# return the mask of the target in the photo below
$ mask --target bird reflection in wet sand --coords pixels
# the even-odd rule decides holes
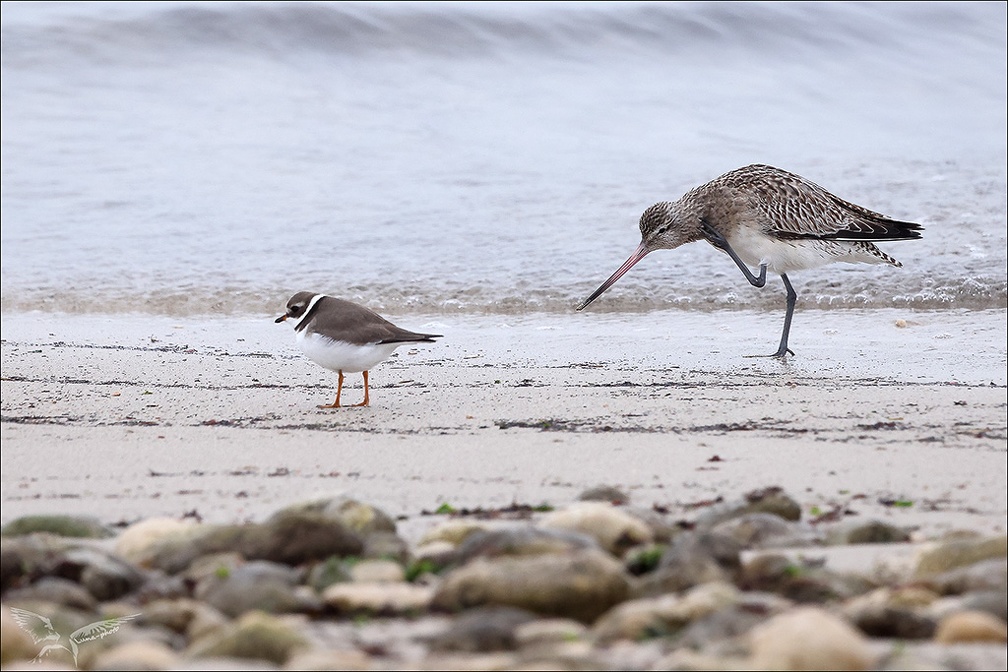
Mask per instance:
[[[674,249],[686,243],[705,240],[728,255],[753,287],[764,287],[768,270],[781,276],[786,292],[786,313],[779,348],[772,356],[783,360],[792,352],[788,347],[788,337],[797,296],[788,277],[789,272],[818,267],[832,262],[902,264],[876,247],[872,242],[920,239],[922,228],[919,224],[895,220],[842,199],[800,176],[770,166],[757,164],[736,169],[690,191],[676,202],[659,202],[645,210],[640,220],[641,243],[624,264],[576,309],[582,311],[650,252],[661,249]],[[749,266],[758,266],[758,276]]]

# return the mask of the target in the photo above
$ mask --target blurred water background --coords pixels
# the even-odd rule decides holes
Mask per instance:
[[[906,267],[836,265],[792,276],[803,306],[940,310],[1005,308],[1008,189],[1006,185],[1006,3],[795,3],[791,2],[393,3],[3,2],[2,12],[2,308],[5,314],[36,310],[174,316],[272,314],[297,290],[324,291],[393,312],[535,315],[568,312],[626,259],[639,241],[637,220],[644,209],[743,164],[767,163],[801,174],[848,200],[925,227],[924,240],[882,245]],[[649,256],[591,307],[591,311],[637,312],[658,309],[782,308],[782,291],[752,289],[724,255],[701,243]]]

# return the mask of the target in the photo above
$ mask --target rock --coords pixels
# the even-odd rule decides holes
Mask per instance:
[[[526,525],[512,528],[480,531],[469,535],[455,550],[452,563],[456,565],[464,564],[475,558],[492,558],[502,556],[531,556],[547,554],[563,554],[577,550],[599,548],[595,539],[589,535],[562,530],[545,529]]]
[[[297,589],[299,573],[286,566],[264,561],[252,561],[235,569],[224,577],[208,577],[206,581],[197,586],[195,593],[197,597],[224,614],[233,617],[255,610],[274,614],[299,612],[308,613],[317,613],[322,611],[322,602],[312,593]]]
[[[389,560],[363,560],[353,564],[349,569],[350,576],[352,581],[363,583],[397,583],[405,581],[405,571],[399,563]]]
[[[582,623],[573,619],[557,618],[540,618],[535,620],[520,624],[515,628],[514,635],[516,643],[519,647],[528,647],[547,646],[567,642],[585,640],[588,636],[588,628]]]
[[[86,612],[91,612],[97,609],[98,602],[87,590],[74,581],[57,577],[46,577],[27,587],[9,591],[4,596],[4,602],[16,605],[25,602],[37,601],[55,604]]]
[[[350,570],[346,563],[339,557],[333,557],[313,566],[308,575],[307,584],[317,591],[321,592],[328,587],[334,584],[349,581],[351,580]]]
[[[711,643],[734,639],[746,634],[754,627],[766,621],[768,614],[751,611],[740,603],[713,612],[683,626],[676,636],[675,641],[677,647],[699,650],[712,648]]]
[[[191,598],[180,598],[176,599],[161,599],[152,601],[143,605],[142,616],[140,620],[142,624],[162,627],[179,634],[185,634],[199,610],[211,608],[202,602]]]
[[[492,604],[517,607],[545,615],[567,617],[586,622],[592,621],[611,607],[627,598],[629,591],[629,578],[620,563],[607,554],[597,550],[580,550],[561,555],[545,555],[478,559],[448,573],[437,588],[432,607],[452,611]]]
[[[353,649],[347,650],[318,650],[299,653],[289,659],[284,669],[291,670],[367,670],[374,669],[367,653]]]
[[[411,557],[411,552],[408,543],[393,532],[373,532],[364,537],[364,547],[361,554],[365,559],[392,560],[404,565],[408,563]]]
[[[288,661],[291,657],[308,649],[310,644],[296,628],[276,617],[260,612],[252,611],[218,632],[207,636],[191,645],[186,654],[190,657],[225,657],[266,661],[281,665]]]
[[[813,561],[794,561],[786,556],[775,554],[761,554],[748,561],[738,575],[738,586],[744,590],[773,592],[793,601],[803,603],[819,603],[834,600],[845,600],[863,594],[873,589],[874,585],[867,579],[858,575],[837,573],[823,567]]]
[[[645,597],[686,590],[696,585],[714,582],[731,582],[740,565],[741,545],[731,537],[711,532],[686,532],[676,537],[663,554],[656,570],[643,576],[633,589],[633,597]]]
[[[445,631],[428,638],[428,643],[434,651],[484,652],[507,650],[513,650],[518,646],[515,632],[518,627],[535,620],[537,616],[526,610],[503,606],[483,606],[466,611],[456,617],[450,627]]]
[[[13,537],[39,533],[46,533],[64,537],[101,539],[115,537],[115,532],[104,525],[96,518],[83,516],[55,515],[33,515],[18,518],[5,525],[0,531],[0,536]]]
[[[201,525],[165,539],[156,548],[150,560],[151,564],[170,573],[179,573],[198,557],[223,552],[236,552],[250,560],[266,560],[291,565],[324,559],[334,556],[360,555],[364,545],[360,536],[332,517],[308,511],[287,511],[274,514],[267,523],[239,525]]]
[[[98,600],[103,602],[117,599],[134,591],[144,584],[146,576],[133,566],[116,557],[95,549],[85,548],[78,548],[67,551],[60,559],[52,571],[57,574],[71,579],[80,583]]]
[[[66,550],[72,546],[65,538],[42,534],[33,534],[28,536],[0,538],[0,588],[4,593],[9,589],[27,585],[39,577],[44,576]]]
[[[178,668],[180,657],[169,647],[163,643],[150,641],[133,641],[116,646],[98,654],[91,665],[91,669],[110,670],[168,670]]]
[[[639,576],[654,571],[659,565],[662,557],[667,549],[667,545],[663,544],[651,543],[629,549],[624,555],[623,560],[625,566],[628,572],[635,576]]]
[[[798,521],[801,517],[801,510],[799,504],[778,487],[769,487],[747,493],[741,500],[712,506],[699,516],[696,522],[696,529],[701,530],[709,529],[721,522],[753,513],[766,513],[775,515],[787,521]]]
[[[271,520],[276,519],[284,520],[293,513],[296,519],[303,513],[317,514],[348,528],[363,538],[373,533],[381,532],[396,533],[396,525],[393,519],[382,511],[372,506],[347,497],[333,497],[299,504],[283,509],[275,514]]]
[[[773,545],[794,547],[808,544],[807,533],[804,538],[797,532],[793,524],[777,515],[770,513],[755,512],[738,516],[714,525],[710,530],[714,534],[730,537],[736,541],[741,547],[747,549],[768,547]]]
[[[751,664],[759,669],[782,670],[866,670],[874,668],[878,658],[864,636],[846,622],[818,607],[799,607],[776,616],[751,630],[748,637],[751,651]]]
[[[434,542],[447,542],[455,548],[471,535],[477,532],[482,532],[487,530],[486,526],[477,522],[465,520],[449,520],[438,523],[429,529],[421,536],[418,546],[422,546]]]
[[[585,534],[594,537],[601,547],[616,555],[621,555],[631,547],[651,542],[655,536],[651,530],[644,522],[628,513],[609,504],[598,502],[582,502],[546,515],[540,522],[541,527]]]
[[[1008,537],[1003,536],[989,538],[956,540],[939,544],[935,547],[922,553],[918,561],[915,573],[916,577],[922,577],[937,574],[964,567],[981,561],[995,559],[1005,559],[1008,555]]]
[[[684,596],[664,595],[660,597],[636,599],[621,603],[609,610],[595,624],[592,631],[599,643],[607,644],[620,639],[635,641],[674,634],[687,624],[739,602],[738,590],[726,583],[709,583],[692,588]]]
[[[842,607],[843,615],[864,633],[872,637],[908,640],[919,640],[932,638],[937,622],[926,608],[938,598],[933,592],[920,588],[911,586],[900,588],[880,588],[849,600]]]
[[[323,601],[338,614],[347,615],[359,615],[363,614],[381,616],[403,615],[412,616],[423,613],[430,607],[434,594],[434,588],[405,583],[338,583],[330,586],[323,591]]]
[[[904,529],[881,521],[871,520],[867,521],[848,521],[829,528],[826,533],[825,542],[828,545],[838,546],[843,545],[897,543],[907,542],[911,540],[910,533]]]
[[[940,621],[934,635],[935,640],[943,644],[972,643],[982,642],[991,643],[1005,643],[1008,639],[1008,626],[1005,621],[985,612],[977,611],[964,611],[948,615]]]
[[[583,491],[577,498],[580,501],[585,501],[606,502],[613,505],[624,505],[629,503],[630,497],[617,487],[604,485],[600,485]]]
[[[122,531],[115,540],[115,553],[120,557],[136,565],[149,566],[150,561],[158,546],[172,538],[182,538],[194,528],[195,524],[191,519],[179,520],[168,518],[151,518],[134,523]]]
[[[41,646],[35,644],[33,639],[26,630],[17,623],[12,616],[8,606],[4,605],[0,609],[0,666],[4,669],[13,669],[12,664],[18,661],[30,661],[39,653]]]
[[[937,574],[927,575],[917,580],[918,584],[928,588],[942,595],[954,595],[970,592],[987,591],[1008,592],[1008,561],[1001,559],[991,559],[956,568]]]

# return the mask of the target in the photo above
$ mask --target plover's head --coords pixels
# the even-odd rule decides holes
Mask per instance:
[[[295,294],[288,301],[286,307],[286,313],[275,320],[276,324],[282,322],[288,319],[293,319],[299,321],[309,308],[316,294],[309,292],[303,291]]]

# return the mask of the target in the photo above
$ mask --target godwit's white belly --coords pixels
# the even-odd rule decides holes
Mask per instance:
[[[382,361],[388,358],[401,343],[356,345],[331,339],[317,334],[306,334],[302,332],[296,332],[296,342],[308,358],[327,369],[352,373],[369,370]]]
[[[743,261],[755,268],[765,263],[769,271],[781,274],[799,270],[814,268],[833,262],[860,263],[885,263],[885,260],[868,250],[873,246],[858,242],[806,239],[784,240],[771,237],[759,231],[742,226],[729,239],[729,243]]]

